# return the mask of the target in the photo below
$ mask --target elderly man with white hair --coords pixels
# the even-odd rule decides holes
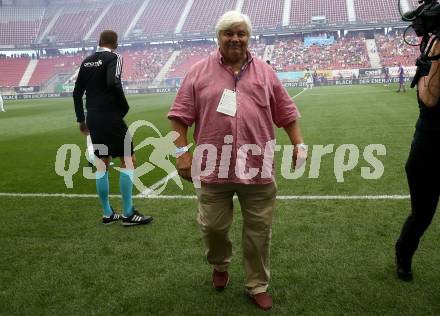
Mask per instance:
[[[275,133],[273,125],[284,128],[295,148],[292,154],[294,159],[300,155],[305,158],[305,147],[297,121],[299,114],[294,103],[270,66],[263,61],[252,56],[248,49],[248,45],[252,30],[251,22],[247,16],[236,11],[229,11],[220,18],[216,26],[219,49],[194,65],[186,75],[168,115],[173,129],[181,135],[176,139],[177,170],[180,176],[194,182],[198,199],[198,221],[207,250],[207,260],[213,267],[212,286],[217,290],[225,289],[229,281],[228,269],[232,255],[232,244],[228,236],[233,217],[233,196],[237,194],[243,217],[242,243],[243,247],[243,260],[246,274],[245,287],[249,296],[260,309],[267,310],[272,307],[272,299],[267,291],[270,277],[269,260],[272,221],[277,188],[274,175],[273,157],[275,149]],[[194,157],[188,151],[187,129],[195,123],[194,139],[197,145]],[[200,181],[200,186],[196,186],[196,179]],[[209,157],[204,156],[206,148]]]

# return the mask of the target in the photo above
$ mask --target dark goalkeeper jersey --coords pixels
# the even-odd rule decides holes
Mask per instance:
[[[98,112],[117,115],[123,117],[127,114],[129,107],[123,91],[121,82],[122,66],[122,56],[113,52],[109,49],[100,47],[94,54],[86,58],[81,65],[73,93],[74,103],[77,122],[83,122],[85,119],[83,105],[83,96],[86,91],[86,108],[89,113]]]

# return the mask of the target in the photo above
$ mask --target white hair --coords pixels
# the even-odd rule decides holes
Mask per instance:
[[[225,13],[220,17],[217,23],[215,28],[217,39],[221,38],[220,37],[220,32],[225,31],[233,27],[238,24],[244,23],[249,36],[253,35],[252,34],[252,25],[250,19],[247,15],[243,14],[238,11],[233,10]]]

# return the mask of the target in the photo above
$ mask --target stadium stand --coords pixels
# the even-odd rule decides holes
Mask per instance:
[[[135,27],[134,31],[139,30],[144,35],[167,34],[171,34],[173,33],[180,16],[186,4],[186,0],[165,1],[159,0],[150,0],[144,12],[141,16]]]
[[[63,11],[61,15],[55,23],[53,29],[49,32],[48,37],[53,37],[55,41],[60,42],[82,41],[86,34],[99,16],[104,8],[105,3],[98,3],[94,4],[87,4],[67,6],[63,7]]]
[[[346,23],[348,20],[348,16],[346,4],[346,0],[320,0],[314,1],[292,0],[291,12],[290,21],[290,25],[300,26],[309,25],[311,24],[311,20],[313,16],[325,16],[327,23],[331,24],[342,23]]]
[[[158,46],[138,51],[128,50],[122,53],[124,63],[123,68],[122,79],[125,81],[140,81],[151,82],[157,75],[160,70],[171,56],[173,49],[169,47]]]
[[[169,78],[179,78],[184,77],[193,64],[208,56],[211,52],[215,50],[215,44],[214,43],[210,44],[203,44],[196,46],[190,45],[192,46],[185,47],[180,50],[180,55],[178,56],[166,77]]]
[[[322,70],[362,68],[371,67],[364,39],[361,33],[336,40],[333,44],[324,46],[313,45],[309,47],[305,46],[302,37],[285,37],[275,41],[271,62],[276,71],[301,71],[308,67]],[[180,54],[166,75],[167,79],[183,77],[194,63],[200,60],[216,49],[216,45],[213,41],[200,43],[192,42],[180,46],[156,45],[143,49],[128,49],[121,52],[124,58],[123,81],[140,81],[150,83],[157,75],[175,50],[179,50]],[[411,47],[404,44],[400,32],[386,35],[376,35],[376,39],[379,55],[384,66],[392,66],[400,62],[407,66],[413,65],[418,53],[417,48]],[[60,56],[40,59],[28,85],[38,85],[42,84],[56,74],[61,73],[72,73],[79,65],[84,56],[77,55],[73,56]],[[29,60],[28,58],[19,58],[17,59],[1,59],[0,72],[9,74],[10,80],[2,80],[2,85],[14,86],[20,81]],[[258,42],[251,42],[250,49],[254,56],[263,58],[266,46],[262,40]],[[11,77],[11,75],[15,60],[19,60],[20,67],[15,68]]]
[[[180,78],[184,77],[192,65],[204,58],[217,49],[217,44],[213,43],[205,43],[201,44],[191,44],[187,46],[180,49],[180,54],[175,61],[171,68],[166,77],[167,79]],[[266,45],[262,43],[251,43],[249,49],[253,55],[263,59],[264,52]]]
[[[393,1],[373,0],[368,1],[360,0],[354,0],[355,8],[356,12],[357,20],[362,22],[375,23],[382,21],[400,21],[400,16],[398,10],[397,3]]]
[[[118,33],[121,38],[129,26],[132,19],[141,5],[142,0],[134,0],[132,1],[119,1],[112,4],[109,10],[100,23],[96,28],[92,34],[91,40],[98,39],[99,35],[102,31],[107,29],[111,29]]]
[[[21,58],[0,58],[0,71],[1,75],[0,78],[0,87],[14,87],[18,86],[21,79],[30,60],[29,58],[25,58],[19,57]]]
[[[18,6],[42,6],[47,5],[47,4],[49,0],[14,0],[13,2]],[[7,1],[3,1],[4,4]],[[75,1],[75,0],[71,0],[71,1]],[[58,3],[59,0],[57,0]],[[76,0],[76,1],[80,1],[78,0]]]
[[[37,39],[41,37],[44,33],[44,32],[49,25],[50,22],[57,12],[58,11],[62,8],[61,7],[55,6],[52,6],[45,8],[44,13],[39,30],[37,37]]]
[[[410,6],[411,9],[417,8],[420,5],[419,0],[408,0],[408,2]]]
[[[78,55],[74,56],[59,56],[44,58],[39,58],[37,65],[31,78],[29,82],[29,86],[39,86],[43,84],[52,77],[57,74],[63,73],[68,74],[72,73],[80,66],[84,56]]]
[[[207,10],[206,1],[202,0],[195,0],[190,11],[185,23],[182,29],[182,32],[201,32],[214,31],[215,24],[219,17],[225,12],[233,9],[236,1],[234,0],[213,1],[210,5],[209,10]]]
[[[378,48],[378,52],[382,62],[383,66],[391,67],[401,63],[406,66],[414,65],[416,60],[420,53],[417,48],[407,45],[404,41],[403,37],[401,33],[390,33],[386,35],[377,34],[375,37]],[[411,40],[411,38],[407,38],[407,40]]]
[[[205,34],[205,40],[186,42],[176,40],[175,29],[188,1],[184,0],[151,0],[147,2],[140,0],[102,1],[49,1],[26,1],[24,6],[0,6],[0,47],[34,45],[44,35],[43,44],[53,42],[64,47],[77,47],[84,44],[82,40],[90,35],[90,40],[96,41],[101,31],[108,28],[116,30],[122,38],[130,27],[130,40],[152,41],[173,38],[173,44],[150,45],[145,48],[120,48],[121,53],[124,57],[123,81],[134,81],[151,82],[157,75],[175,50],[181,52],[164,78],[179,78],[184,76],[192,65],[215,49],[217,45],[211,41],[212,34],[206,36],[207,32],[212,32],[216,21],[223,12],[233,9],[237,6],[237,0],[221,0],[209,2],[207,7],[208,0],[194,0],[181,30],[184,35],[189,35],[196,39],[203,39],[193,34]],[[267,52],[273,66],[278,71],[301,71],[308,67],[320,69],[346,69],[371,67],[370,59],[362,32],[350,32],[348,36],[338,38],[332,45],[320,46],[314,45],[307,47],[304,43],[303,35],[282,35],[252,39],[250,47],[253,54],[261,58]],[[300,30],[311,25],[313,16],[324,16],[329,26],[336,24],[346,24],[349,20],[346,0],[318,0],[312,1],[292,0],[290,10],[290,18],[288,30]],[[380,64],[389,67],[401,62],[406,66],[413,65],[418,53],[418,49],[404,44],[401,33],[393,32],[386,35],[383,29],[379,31],[367,31],[368,39],[375,39]],[[250,16],[255,30],[274,30],[277,35],[283,19],[284,0],[242,0],[242,11]],[[29,82],[30,85],[41,85],[60,72],[70,73],[76,70],[83,56],[79,55],[47,57],[42,50],[37,65]],[[400,20],[397,4],[384,0],[375,0],[369,1],[353,0],[357,22],[369,23],[373,20],[379,23]],[[1,85],[11,87],[19,84],[31,56],[25,58],[16,54],[15,59],[0,58]],[[417,0],[408,0],[409,7],[413,9],[419,5]],[[66,46],[70,43],[78,46]]]
[[[330,45],[324,46],[313,45],[307,48],[301,38],[295,38],[277,41],[275,45],[273,56],[271,61],[274,68],[278,71],[296,71],[303,70],[309,67],[313,69],[324,69],[328,70],[337,69],[366,68],[371,66],[369,60],[364,38],[361,35],[342,38]]]
[[[266,47],[266,46],[267,45],[262,42],[257,42],[251,41],[249,47],[249,49],[253,55],[254,56],[256,56],[262,59],[263,59]]]
[[[69,4],[65,1],[29,1],[27,6],[6,6],[0,7],[0,45],[28,45],[36,42],[39,37],[45,34],[46,38],[43,42],[65,43],[82,41],[105,9],[109,9],[91,35],[89,39],[95,41],[101,30],[109,28],[114,29],[122,35],[127,29],[144,1],[140,0],[123,0],[121,1],[73,1]],[[169,36],[173,34],[188,0],[150,0],[143,11],[132,31],[132,37],[141,36]],[[323,16],[328,25],[345,24],[349,21],[346,0],[318,0],[312,1],[292,0],[290,8],[290,24],[289,29],[312,25],[312,17]],[[220,15],[227,10],[234,9],[237,4],[237,0],[222,0],[209,2],[207,7],[207,0],[195,0],[181,31],[183,33],[197,33],[202,34],[213,31],[215,22]],[[242,11],[250,16],[256,30],[276,29],[281,27],[283,16],[284,0],[267,1],[263,0],[243,0]],[[354,14],[357,23],[398,22],[400,18],[396,1],[378,0],[365,1],[361,0],[353,0],[355,10]],[[46,35],[45,33],[51,20],[61,9],[61,15],[56,17],[55,24]],[[419,5],[417,0],[407,0],[409,5],[413,9]],[[33,2],[33,6],[28,5]]]
[[[248,15],[252,21],[253,25],[256,30],[261,29],[276,28],[281,26],[283,11],[283,0],[264,1],[266,0],[245,0],[243,7],[242,12]]]
[[[45,9],[42,7],[2,7],[0,10],[0,46],[5,45],[14,45],[29,44],[34,42],[39,32],[44,15]]]

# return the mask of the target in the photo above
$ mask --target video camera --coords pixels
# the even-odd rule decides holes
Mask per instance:
[[[411,84],[412,89],[418,82],[420,78],[429,74],[431,67],[432,61],[440,59],[440,55],[428,57],[428,56],[436,39],[440,39],[440,5],[437,0],[419,0],[420,5],[417,9],[401,14],[403,22],[412,22],[408,29],[412,27],[417,35],[417,36],[422,37],[422,41],[419,46],[420,46],[421,55],[419,57],[416,62],[417,70],[416,74]],[[400,8],[400,0],[399,1],[399,10]]]
[[[412,22],[412,26],[418,36],[425,36],[431,34],[439,35],[440,31],[440,5],[437,0],[420,0],[421,5],[416,9],[403,14],[401,19],[406,22]]]

